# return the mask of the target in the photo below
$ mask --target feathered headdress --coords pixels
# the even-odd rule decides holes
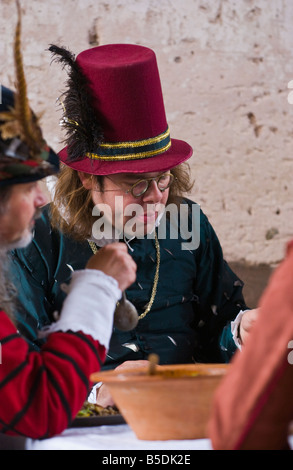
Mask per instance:
[[[2,102],[0,105],[0,185],[7,184],[13,184],[35,180],[57,172],[59,168],[59,161],[57,156],[47,145],[42,135],[42,132],[37,118],[30,108],[27,96],[27,89],[23,66],[21,47],[21,13],[19,1],[17,0],[18,19],[15,33],[14,48],[14,57],[16,80],[16,90],[14,94],[9,88],[2,87]]]
[[[51,45],[48,50],[53,54],[53,59],[61,63],[64,67],[69,66],[67,85],[67,89],[59,100],[63,108],[63,118],[60,122],[66,131],[66,136],[65,141],[68,148],[68,161],[77,161],[85,155],[96,151],[103,140],[103,134],[102,129],[98,121],[97,112],[92,105],[92,97],[87,77],[83,74],[75,60],[74,54],[64,47],[60,47],[55,45]]]

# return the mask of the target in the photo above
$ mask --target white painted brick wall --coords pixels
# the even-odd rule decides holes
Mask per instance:
[[[231,261],[244,260],[250,263],[277,263],[283,256],[286,244],[293,236],[293,187],[292,183],[293,165],[293,104],[288,104],[288,82],[293,79],[293,2],[289,0],[136,0],[49,0],[22,0],[23,18],[23,52],[30,97],[34,109],[44,113],[42,121],[46,137],[50,144],[59,150],[61,135],[58,126],[59,115],[54,101],[63,89],[62,84],[66,76],[55,63],[51,64],[50,54],[46,50],[50,42],[67,46],[76,54],[92,45],[120,42],[138,43],[153,48],[156,52],[160,70],[168,120],[172,136],[186,140],[194,147],[194,155],[190,161],[195,184],[191,197],[199,202],[213,224],[220,238],[226,258]],[[12,46],[16,15],[14,0],[0,0],[0,82],[13,87],[13,69]]]

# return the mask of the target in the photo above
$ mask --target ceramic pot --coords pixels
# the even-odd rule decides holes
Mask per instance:
[[[154,375],[148,375],[148,368],[128,369],[121,371],[112,370],[94,374],[90,377],[94,382],[101,381],[107,385],[117,407],[138,438],[144,440],[170,440],[207,438],[206,428],[210,413],[212,399],[215,390],[229,366],[225,364],[189,364],[187,365],[176,365],[158,366]]]

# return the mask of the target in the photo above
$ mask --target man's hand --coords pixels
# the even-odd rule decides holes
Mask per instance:
[[[96,401],[98,405],[103,407],[105,408],[109,406],[114,406],[115,404],[106,385],[102,384],[100,388],[97,391],[97,397]],[[138,360],[136,361],[126,361],[117,367],[115,370],[123,371],[123,369],[136,368],[150,365],[148,360]]]
[[[87,269],[96,269],[101,271],[117,280],[120,289],[123,291],[135,281],[136,277],[136,271],[137,267],[131,256],[128,254],[127,247],[124,243],[115,242],[115,243],[110,244],[103,247],[94,255],[90,258],[86,266]]]
[[[239,333],[242,346],[243,345],[245,345],[246,340],[250,333],[252,327],[256,320],[258,316],[258,309],[252,309],[254,310],[249,310],[243,314],[239,327]]]

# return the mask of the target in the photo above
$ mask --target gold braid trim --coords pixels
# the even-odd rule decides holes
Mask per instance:
[[[127,160],[148,158],[149,157],[156,156],[159,154],[163,153],[169,149],[171,145],[170,141],[167,145],[159,150],[155,150],[151,151],[137,153],[122,155],[124,156],[102,156],[97,154],[91,153],[85,153],[88,158],[100,160],[105,161],[122,161]]]

